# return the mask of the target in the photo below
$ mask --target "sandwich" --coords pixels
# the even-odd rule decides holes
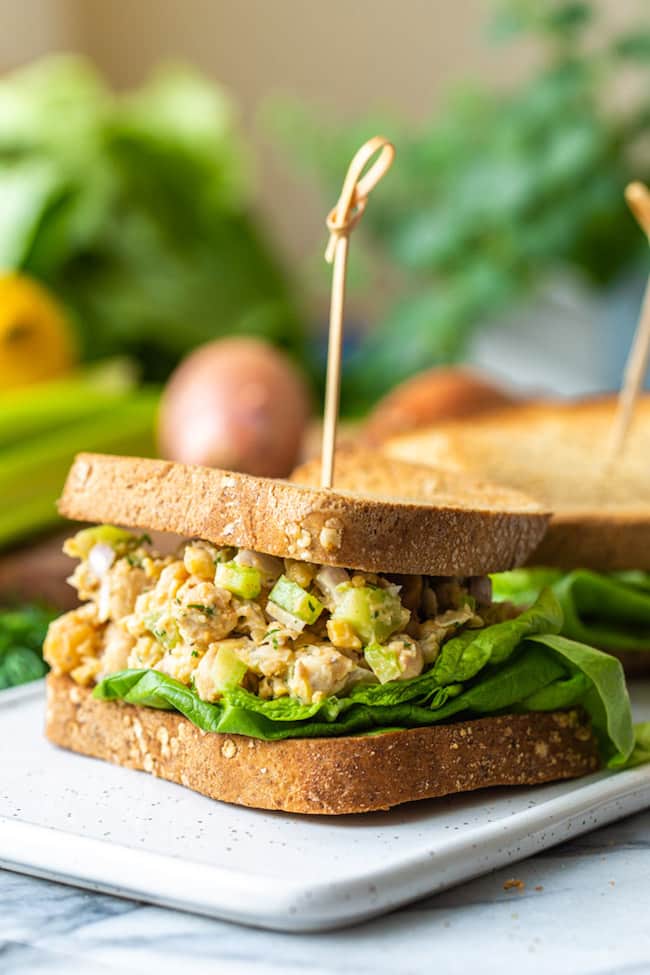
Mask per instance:
[[[96,523],[77,532],[64,548],[78,562],[70,579],[83,603],[51,624],[44,649],[49,665],[46,734],[55,745],[168,779],[221,801],[293,813],[340,814],[386,809],[404,802],[495,786],[526,785],[576,777],[625,762],[634,747],[630,707],[619,661],[558,635],[562,620],[557,598],[547,589],[525,610],[491,600],[488,574],[522,566],[548,527],[548,512],[521,493],[430,468],[395,461],[387,486],[384,459],[366,451],[361,457],[364,489],[345,489],[345,457],[337,461],[337,488],[325,490],[306,482],[274,480],[163,461],[85,454],[74,460],[60,502],[60,513],[75,521]],[[167,555],[153,549],[149,531],[172,535]]]
[[[640,397],[624,451],[614,464],[607,463],[606,452],[617,403],[612,395],[576,401],[537,402],[506,409],[467,421],[445,422],[431,429],[391,439],[384,448],[391,457],[445,466],[459,473],[471,473],[528,493],[554,512],[548,531],[528,560],[528,566],[493,579],[495,596],[529,604],[544,586],[551,586],[562,604],[566,636],[621,655],[629,673],[650,672],[650,394]]]

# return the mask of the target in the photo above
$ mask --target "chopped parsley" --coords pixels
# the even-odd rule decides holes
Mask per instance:
[[[187,605],[187,609],[194,609],[202,613],[207,616],[212,617],[215,615],[215,608],[203,604],[193,603]]]

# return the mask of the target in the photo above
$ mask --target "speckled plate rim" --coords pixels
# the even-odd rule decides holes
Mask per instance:
[[[342,876],[335,882],[297,881],[286,877],[281,888],[273,878],[219,867],[127,847],[7,817],[0,817],[0,865],[8,869],[94,890],[253,926],[291,932],[328,930],[351,925],[481,875],[650,806],[650,766],[617,773],[603,772],[566,784],[568,791],[506,818],[483,824],[470,834],[451,839],[442,850],[431,849],[384,869],[371,866],[362,875]]]
[[[45,678],[43,677],[15,687],[11,687],[0,690],[0,706],[4,706],[12,703],[21,702],[26,699],[36,696],[40,696],[44,693],[45,685]]]

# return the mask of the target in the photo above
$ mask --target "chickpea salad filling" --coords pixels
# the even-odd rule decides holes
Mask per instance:
[[[186,541],[174,555],[160,555],[152,548],[150,538],[105,525],[82,530],[64,544],[65,553],[80,560],[70,580],[84,604],[52,622],[44,646],[44,656],[56,674],[68,674],[79,684],[90,685],[124,669],[153,669],[193,688],[203,701],[216,702],[229,688],[240,686],[264,700],[291,697],[307,705],[347,694],[360,684],[383,684],[417,677],[434,664],[444,643],[466,629],[478,629],[515,616],[518,612],[508,603],[491,603],[490,579],[379,575],[269,556],[248,550],[217,547],[205,541]]]
[[[325,737],[394,731],[475,716],[527,711],[581,709],[589,714],[605,761],[615,765],[627,760],[634,744],[630,708],[620,663],[613,657],[559,635],[564,620],[557,596],[548,588],[527,609],[492,600],[489,578],[378,574],[292,560],[197,540],[184,541],[173,555],[155,552],[149,537],[103,524],[82,530],[65,543],[64,551],[79,561],[70,579],[83,604],[50,623],[43,654],[55,674],[90,688],[95,699],[177,711],[202,730],[272,740],[295,737]],[[558,716],[565,721],[577,720],[577,710]]]

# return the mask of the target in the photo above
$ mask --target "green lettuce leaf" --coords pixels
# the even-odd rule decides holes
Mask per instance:
[[[381,685],[358,685],[346,698],[331,697],[320,703],[304,704],[290,698],[265,701],[239,687],[227,691],[217,704],[202,701],[194,690],[155,670],[126,670],[107,677],[93,691],[96,698],[178,711],[204,731],[238,734],[269,740],[297,737],[328,737],[427,726],[452,719],[507,712],[582,707],[590,714],[605,761],[614,766],[626,761],[634,748],[629,703],[619,662],[603,653],[562,638],[549,630],[558,630],[561,620],[556,597],[546,590],[536,604],[515,620],[468,632],[448,654],[438,673],[436,665],[418,678]]]
[[[561,658],[571,677],[576,693],[574,704],[579,703],[591,715],[592,725],[601,745],[601,751],[607,758],[609,766],[623,765],[634,747],[634,738],[629,697],[622,666],[616,658],[585,645],[555,634],[545,634],[531,637],[532,642],[545,646]]]
[[[571,638],[603,649],[632,650],[650,650],[650,573],[634,571],[606,574],[585,570],[576,570],[566,574],[558,570],[533,568],[517,570],[493,576],[493,590],[495,599],[507,599],[522,605],[532,601],[543,586],[551,585],[561,605],[564,616],[563,634]]]
[[[650,722],[644,722],[634,725],[634,731],[635,739],[633,751],[629,756],[624,766],[626,768],[632,768],[650,762]]]
[[[558,633],[562,626],[562,613],[558,602],[550,590],[542,590],[534,604],[515,619],[506,621],[478,630],[466,630],[457,637],[451,639],[444,645],[434,667],[434,676],[440,685],[468,680],[473,677],[488,663],[496,664],[505,661],[525,637],[544,632]]]
[[[521,568],[495,574],[491,576],[492,588],[492,596],[495,601],[510,601],[518,605],[524,605],[535,602],[543,588],[551,587],[564,576],[563,570],[535,567],[533,568]]]

